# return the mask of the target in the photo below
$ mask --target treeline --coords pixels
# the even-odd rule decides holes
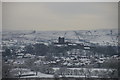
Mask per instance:
[[[49,53],[52,53],[52,55],[59,56],[66,56],[67,55],[66,52],[71,50],[74,49],[80,49],[84,50],[84,46],[79,45],[73,46],[65,46],[59,47],[52,45],[47,46],[43,44],[32,44],[30,45],[26,45],[24,49],[22,50],[18,47],[14,47],[6,48],[8,47],[2,48],[6,51],[4,51],[2,56],[4,57],[13,55],[14,56],[16,54],[18,54],[18,50],[21,50],[20,53],[24,53],[24,54],[28,53],[36,55],[43,56],[49,55]],[[88,50],[92,53],[97,54],[102,54],[111,56],[117,54],[118,54],[118,47],[116,46],[93,46],[95,47],[90,46],[90,50]]]
[[[119,50],[118,52],[118,46],[95,46],[97,47],[93,47],[92,46],[91,51],[93,51],[94,53],[107,55],[111,56],[116,55],[120,55],[118,54]]]
[[[50,54],[48,53],[52,53],[52,55],[58,56],[62,56],[60,55],[65,56],[66,56],[66,52],[71,50],[74,49],[82,49],[80,48],[84,49],[80,46],[65,46],[59,47],[52,45],[47,46],[43,44],[37,44],[33,45],[29,45],[25,47],[25,53],[29,53],[42,56],[46,56]]]
[[[25,47],[25,53],[30,53],[42,56],[46,55],[48,53],[56,53],[53,55],[59,55],[59,53],[65,53],[67,51],[69,51],[73,49],[84,49],[84,46],[79,45],[73,46],[67,46],[59,47],[51,45],[47,46],[43,44],[36,44],[34,45],[29,45]],[[111,56],[114,55],[118,55],[118,46],[99,46],[91,47],[90,45],[90,50],[88,50],[94,53],[107,55]],[[64,54],[62,55],[65,56]]]
[[[69,51],[73,49],[84,49],[84,46],[79,45],[73,46],[67,46],[59,47],[51,45],[47,46],[43,44],[36,44],[34,45],[29,45],[25,47],[25,53],[29,53],[38,55],[43,56],[49,54],[47,53],[52,53],[57,56],[58,54],[58,56],[63,53],[63,57],[64,56],[66,55],[66,51]],[[102,54],[111,56],[114,55],[118,55],[118,47],[116,46],[99,46],[91,47],[90,45],[90,50],[89,51],[93,53]]]

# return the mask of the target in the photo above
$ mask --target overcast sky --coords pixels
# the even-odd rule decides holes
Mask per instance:
[[[104,3],[96,2],[39,2],[35,3],[31,2],[4,2],[2,8],[3,6],[3,26],[3,30],[82,30],[101,29],[107,29],[118,28],[118,3],[116,2],[102,2]]]

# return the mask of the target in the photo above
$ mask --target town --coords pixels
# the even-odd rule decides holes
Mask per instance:
[[[70,40],[65,37],[66,36],[62,36],[54,37],[57,39],[49,40],[39,40],[34,38],[30,39],[22,40],[21,36],[26,35],[21,33],[16,34],[12,33],[11,33],[12,37],[6,37],[8,35],[4,34],[2,35],[6,35],[3,39],[2,44],[3,50],[2,48],[3,64],[3,74],[2,74],[4,78],[53,78],[66,77],[70,77],[85,78],[83,77],[90,78],[117,78],[118,76],[118,63],[120,59],[119,55],[118,54],[118,47],[114,45],[115,46],[112,46],[107,43],[108,45],[100,46],[97,42],[97,44],[82,40],[77,35],[79,42],[74,42],[75,40],[72,41],[72,39]],[[37,32],[35,31],[32,32],[28,34],[34,34]],[[74,31],[75,34],[78,35],[78,33]]]

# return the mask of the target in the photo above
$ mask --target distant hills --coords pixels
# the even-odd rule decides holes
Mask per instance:
[[[102,45],[106,45],[117,46],[118,42],[118,30],[116,29],[104,29],[102,30],[82,30],[66,31],[3,31],[2,36],[3,40],[10,39],[16,40],[19,41],[26,41],[24,40],[30,41],[39,42],[43,41],[41,42],[56,42],[59,36],[61,36],[65,37],[65,40],[70,42],[81,43],[92,43]]]

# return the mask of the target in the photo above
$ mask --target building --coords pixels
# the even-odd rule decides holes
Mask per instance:
[[[60,37],[59,36],[58,41],[57,43],[54,43],[54,47],[55,46],[59,47],[68,46],[68,44],[69,43],[65,42],[65,38],[64,37]]]
[[[65,41],[64,37],[59,37],[58,39],[58,43],[62,44],[66,42]]]

